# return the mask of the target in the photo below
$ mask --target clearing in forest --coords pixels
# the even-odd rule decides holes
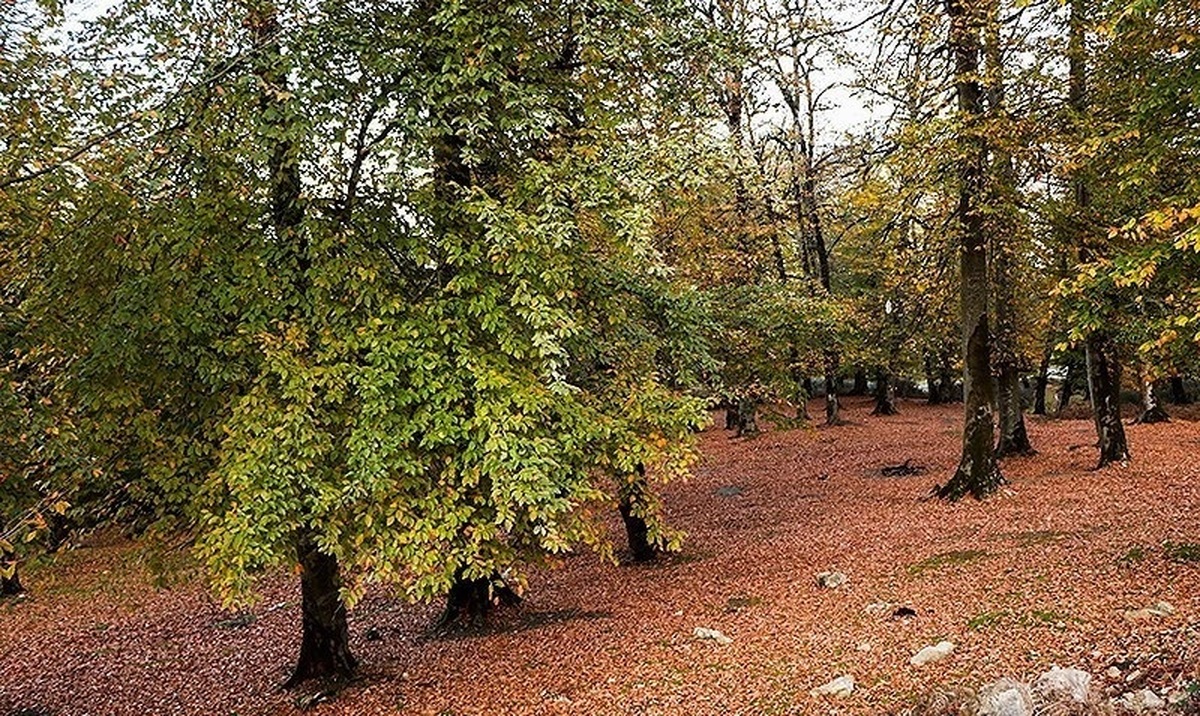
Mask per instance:
[[[351,614],[352,645],[362,664],[361,678],[325,703],[306,704],[312,692],[278,692],[299,644],[296,580],[280,574],[253,611],[234,617],[217,609],[196,578],[154,587],[140,547],[113,538],[58,556],[56,564],[28,572],[29,599],[0,606],[0,713],[111,716],[130,714],[289,714],[306,705],[316,714],[868,714],[902,712],[917,695],[939,687],[980,684],[1005,676],[1028,680],[1054,665],[1079,667],[1130,689],[1200,678],[1200,524],[1200,427],[1191,421],[1129,426],[1133,465],[1095,471],[1094,428],[1087,420],[1029,420],[1036,456],[1005,461],[1006,487],[989,501],[952,504],[922,498],[953,470],[960,453],[961,406],[931,407],[907,401],[897,416],[871,417],[867,400],[848,399],[843,427],[772,430],[755,439],[737,439],[714,425],[701,438],[703,458],[690,481],[669,487],[669,521],[689,534],[682,553],[650,566],[614,566],[584,553],[533,577],[523,608],[504,612],[487,632],[431,636],[437,606],[411,606],[381,593],[368,595]],[[836,701],[809,692],[841,674],[855,677],[856,692]],[[912,654],[944,639],[957,645],[946,659],[922,666],[910,665]],[[832,590],[817,584],[819,572],[842,571],[849,579]],[[910,475],[883,476],[883,468],[905,464],[927,468]],[[696,628],[718,630],[732,641],[696,638]]]

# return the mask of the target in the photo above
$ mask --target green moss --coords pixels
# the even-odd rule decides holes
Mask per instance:
[[[1011,615],[1007,610],[996,610],[984,612],[974,617],[968,621],[968,627],[973,630],[979,630],[994,626],[1005,618]]]
[[[941,569],[945,567],[962,565],[971,563],[988,556],[988,552],[981,550],[961,550],[957,551],[951,551],[935,554],[919,562],[913,564],[908,567],[908,573],[915,576]]]
[[[1190,543],[1179,543],[1165,542],[1163,545],[1165,555],[1168,560],[1176,562],[1200,562],[1200,544]]]

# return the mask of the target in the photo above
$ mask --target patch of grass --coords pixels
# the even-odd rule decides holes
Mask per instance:
[[[1136,545],[1131,547],[1121,556],[1117,560],[1118,564],[1125,566],[1130,566],[1145,559],[1146,555],[1146,550],[1140,546]]]
[[[909,565],[908,570],[909,574],[915,576],[947,567],[969,564],[990,555],[987,551],[979,550],[959,550],[935,554],[919,562]]]
[[[1065,624],[1070,622],[1081,623],[1080,619],[1066,615],[1061,614],[1052,610],[1041,610],[1035,609],[1022,614],[1019,620],[1022,626],[1054,625]]]
[[[1164,542],[1163,546],[1164,554],[1168,560],[1176,562],[1200,562],[1200,544],[1190,543],[1180,543]]]
[[[976,631],[994,626],[1011,614],[1008,610],[997,610],[980,613],[968,621],[968,627]]]
[[[1042,545],[1056,542],[1074,535],[1074,533],[1055,530],[1039,530],[1035,531],[1031,531],[1012,533],[1008,536],[1023,547]]]

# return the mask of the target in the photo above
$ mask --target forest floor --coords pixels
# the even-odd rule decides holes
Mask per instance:
[[[405,604],[382,593],[369,594],[351,613],[352,644],[363,675],[312,714],[900,714],[919,694],[956,685],[974,686],[1005,676],[1028,680],[1055,664],[1083,668],[1116,690],[1200,680],[1200,422],[1128,426],[1133,464],[1094,472],[1094,432],[1089,420],[1029,420],[1036,456],[1004,461],[1007,488],[985,503],[946,504],[922,498],[956,466],[962,406],[933,407],[903,401],[899,416],[871,418],[867,399],[849,398],[844,426],[778,430],[745,440],[712,426],[701,438],[703,457],[692,480],[668,488],[669,520],[689,534],[682,553],[650,566],[617,566],[583,554],[532,576],[525,604],[483,633],[436,639],[428,632],[438,606]],[[267,581],[263,602],[241,619],[220,610],[196,580],[155,586],[144,550],[115,537],[64,554],[24,576],[30,597],[0,606],[0,713],[58,716],[292,714],[305,694],[276,691],[298,647],[298,592],[287,574]],[[858,690],[841,700],[812,696],[810,690],[840,675],[853,675]],[[908,663],[915,651],[945,638],[957,646],[948,658],[919,668]],[[880,469],[907,461],[927,468],[923,475],[883,477]],[[831,569],[849,576],[836,590],[818,586],[817,574]],[[695,638],[696,627],[721,630],[730,644]],[[1175,608],[1163,616],[1144,611],[1161,601]],[[916,615],[895,618],[902,605]]]

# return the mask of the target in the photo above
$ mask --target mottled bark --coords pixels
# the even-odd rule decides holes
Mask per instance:
[[[1142,381],[1142,412],[1134,421],[1139,424],[1151,424],[1170,421],[1170,416],[1161,405],[1158,399],[1155,381],[1145,376]]]
[[[1103,467],[1112,463],[1126,462],[1131,459],[1120,413],[1121,364],[1117,358],[1115,345],[1104,331],[1096,331],[1087,337],[1086,350],[1089,393],[1091,398],[1095,426],[1097,431],[1099,456],[1098,467]]]
[[[840,402],[838,393],[839,387],[839,357],[837,351],[826,351],[824,355],[824,365],[825,369],[824,382],[825,408],[826,426],[832,426],[840,424]]]
[[[950,20],[949,47],[953,58],[960,124],[960,139],[964,150],[961,164],[957,216],[961,226],[960,284],[964,366],[964,421],[962,453],[958,468],[950,480],[936,491],[940,498],[955,500],[968,495],[981,499],[994,492],[1003,482],[994,451],[994,416],[995,390],[991,369],[991,337],[988,312],[989,276],[987,242],[979,203],[983,197],[985,149],[979,137],[977,124],[982,114],[979,74],[979,19],[972,14],[967,0],[946,0],[946,9]]]

